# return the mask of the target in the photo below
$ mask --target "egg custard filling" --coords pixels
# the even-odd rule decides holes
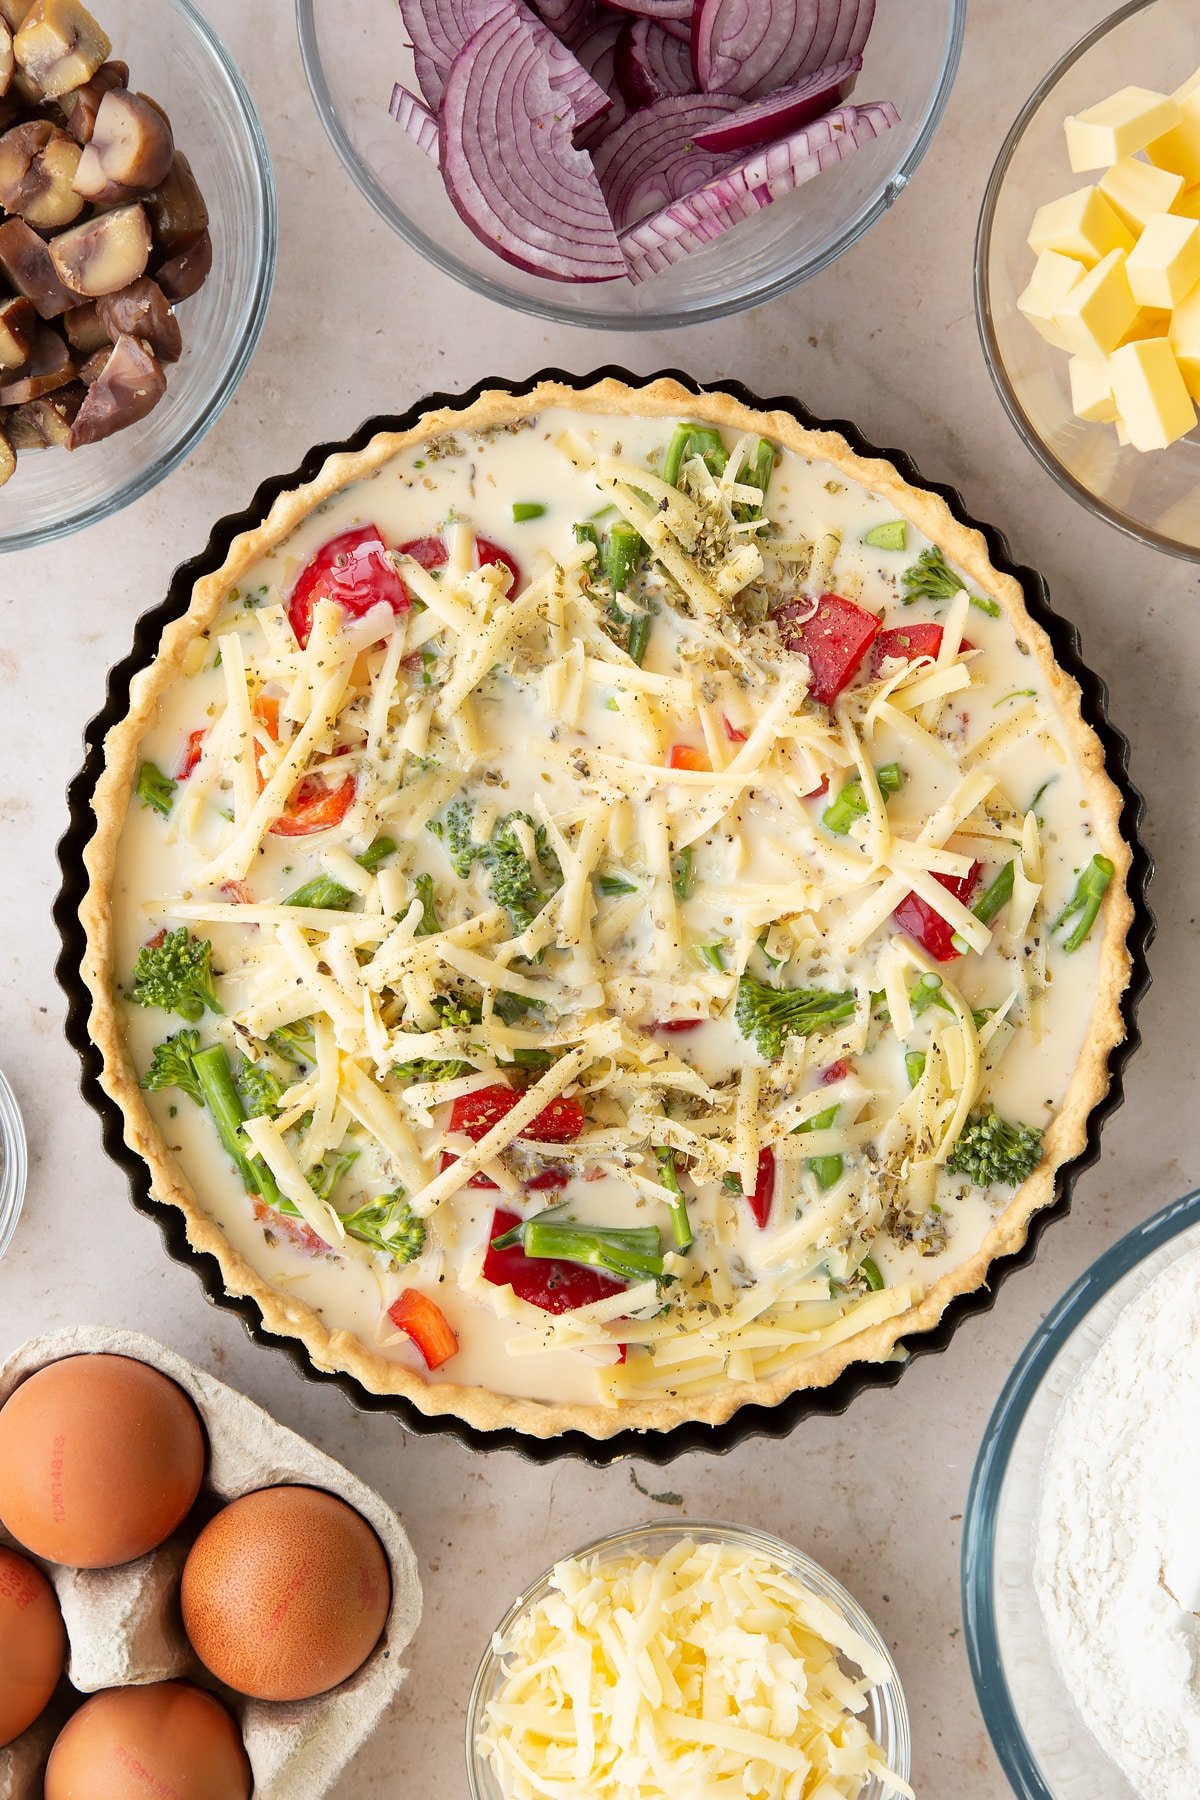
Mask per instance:
[[[255,1297],[269,1329],[303,1339],[315,1361],[479,1425],[549,1433],[712,1420],[890,1354],[1019,1243],[1107,1085],[1106,1054],[1122,1035],[1128,857],[1100,747],[1020,590],[939,500],[827,433],[663,381],[637,392],[607,381],[582,393],[545,385],[524,398],[496,393],[332,461],[233,548],[133,685],[129,717],[109,735],[86,909],[95,1040],[157,1194],[184,1207],[192,1244],[218,1254],[228,1289]]]

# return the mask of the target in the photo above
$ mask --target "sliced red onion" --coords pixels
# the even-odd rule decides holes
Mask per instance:
[[[862,57],[856,56],[825,68],[740,109],[737,113],[727,118],[720,118],[696,132],[696,143],[699,148],[730,154],[746,150],[794,132],[843,102],[852,90],[862,64]]]
[[[389,109],[390,114],[431,161],[437,166],[439,159],[437,118],[421,100],[397,82],[393,88]]]
[[[544,23],[558,36],[568,43],[588,30],[595,21],[595,0],[537,0],[537,9]]]
[[[606,90],[594,82],[563,42],[520,0],[401,0],[402,16],[412,42],[417,75],[423,94],[432,108],[440,105],[450,66],[471,37],[493,18],[502,18],[515,29],[519,23],[530,32],[548,66],[551,84],[570,105],[576,127],[583,127],[610,109],[611,101]]]
[[[738,110],[739,103],[729,96],[669,96],[632,114],[619,129],[604,139],[594,154],[595,171],[618,233],[706,183],[734,160],[728,155],[697,150],[694,141],[698,129]]]
[[[614,66],[615,78],[622,97],[630,109],[635,110],[667,97],[694,93],[696,89],[689,47],[669,35],[650,18],[628,19],[617,40]]]
[[[604,0],[615,11],[648,17],[661,24],[685,25],[690,36],[694,0]],[[751,5],[758,1],[750,0]]]
[[[855,36],[861,0],[695,0],[692,40],[692,52],[698,84],[705,91],[731,92],[757,99],[853,51],[836,49],[836,45]]]
[[[587,282],[617,279],[628,273],[590,157],[571,144],[572,118],[564,109],[551,69],[533,32],[515,25],[511,9],[496,13],[470,39],[451,64],[439,116],[441,168],[452,203],[470,229],[508,262],[553,280]]]
[[[574,55],[599,88],[610,95],[612,103],[608,111],[585,128],[576,130],[576,144],[592,149],[627,117],[629,110],[615,82],[615,59],[616,47],[625,23],[623,18],[610,13],[574,45]]]
[[[784,139],[771,143],[715,175],[707,183],[622,232],[620,242],[627,259],[631,279],[637,282],[672,265],[720,237],[729,228],[809,180],[896,125],[900,116],[890,101],[843,107]]]
[[[840,29],[836,33],[828,51],[829,60],[833,61],[860,54],[865,47],[873,24],[876,8],[876,0],[856,0],[856,6],[847,5],[843,11]]]

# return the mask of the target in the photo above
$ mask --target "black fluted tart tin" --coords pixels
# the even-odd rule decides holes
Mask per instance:
[[[1122,1102],[1125,1065],[1140,1043],[1136,1013],[1150,981],[1146,954],[1156,928],[1146,895],[1154,864],[1140,836],[1144,802],[1128,774],[1129,744],[1108,717],[1108,687],[1083,661],[1077,627],[1052,609],[1045,580],[1014,560],[1004,535],[972,517],[954,488],[924,480],[907,454],[871,445],[850,422],[819,420],[794,396],[760,397],[732,379],[703,384],[673,368],[640,377],[612,364],[578,377],[549,367],[517,383],[489,376],[461,394],[427,394],[402,414],[371,417],[346,440],[313,446],[293,471],[263,481],[247,508],[216,523],[202,552],[175,570],[164,600],[137,620],[131,651],[109,674],[104,705],[85,730],[85,761],[68,788],[69,825],[57,849],[63,879],[53,911],[62,946],[55,973],[68,1001],[66,1036],[81,1058],[81,1092],[101,1120],[105,1151],[127,1174],[132,1205],[159,1227],[167,1253],[178,1263],[193,1267],[209,1302],[239,1315],[252,1341],[288,1358],[305,1380],[335,1384],[360,1411],[389,1414],[414,1435],[450,1435],[473,1450],[509,1449],[541,1465],[568,1456],[601,1468],[629,1456],[662,1466],[684,1452],[727,1453],[751,1437],[782,1438],[810,1416],[838,1416],[864,1391],[894,1386],[912,1358],[944,1352],[964,1320],[992,1309],[1007,1277],[1034,1261],[1044,1231],[1069,1212],[1075,1180],[1099,1158],[1102,1125]],[[1109,1054],[1109,1090],[1088,1115],[1086,1148],[1057,1171],[1054,1202],[1032,1215],[1023,1247],[991,1264],[985,1286],[951,1300],[935,1329],[915,1334],[904,1346],[908,1354],[882,1364],[854,1363],[827,1387],[797,1391],[774,1406],[746,1405],[720,1426],[686,1422],[664,1432],[621,1431],[602,1441],[577,1431],[539,1440],[511,1428],[484,1432],[452,1416],[427,1417],[402,1396],[373,1394],[349,1374],[318,1370],[300,1344],[266,1333],[254,1301],[227,1294],[216,1259],[189,1246],[182,1212],[151,1197],[148,1167],[124,1144],[122,1112],[99,1086],[100,1056],[88,1034],[91,998],[80,977],[86,942],[78,914],[88,883],[82,854],[95,829],[92,802],[103,763],[103,739],[127,713],[131,678],[154,659],[164,627],[188,609],[194,582],[222,566],[234,538],[260,524],[279,495],[313,479],[332,453],[361,450],[379,431],[408,431],[429,411],[468,406],[489,388],[522,396],[544,381],[584,389],[607,377],[636,389],[666,377],[697,394],[720,390],[753,409],[788,412],[808,429],[838,431],[859,456],[888,459],[911,485],[937,494],[961,523],[982,533],[994,568],[1020,582],[1029,614],[1046,630],[1058,663],[1079,685],[1082,714],[1103,745],[1106,772],[1122,796],[1121,832],[1132,853],[1128,887],[1134,913],[1127,941],[1132,967],[1121,1005],[1126,1036]]]

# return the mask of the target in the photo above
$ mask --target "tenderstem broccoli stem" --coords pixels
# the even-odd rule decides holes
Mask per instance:
[[[686,1200],[679,1183],[674,1150],[668,1147],[657,1147],[655,1153],[659,1171],[661,1184],[670,1190],[672,1197],[670,1203],[671,1219],[676,1245],[681,1250],[686,1250],[693,1243],[693,1234],[687,1210]]]
[[[624,593],[627,589],[629,578],[640,556],[644,542],[636,529],[623,521],[618,521],[609,529],[604,550],[604,573],[610,584],[614,593]]]
[[[925,1052],[919,1051],[910,1051],[905,1053],[905,1068],[910,1090],[915,1088],[921,1079],[925,1070],[927,1057]]]
[[[627,1281],[661,1279],[664,1269],[658,1233],[654,1228],[616,1228],[594,1227],[570,1221],[542,1216],[520,1224],[492,1241],[492,1247],[499,1250],[520,1244],[527,1257],[564,1260],[596,1268]]]
[[[1072,953],[1080,948],[1089,935],[1116,869],[1109,858],[1096,854],[1081,873],[1071,898],[1054,923],[1053,930],[1057,930],[1074,917],[1077,921],[1073,929],[1063,943],[1064,952]]]
[[[515,523],[531,521],[543,516],[547,510],[545,504],[538,502],[514,502],[512,508],[512,518]]]
[[[574,524],[574,533],[576,542],[582,545],[589,544],[594,548],[596,555],[592,566],[597,569],[600,561],[601,549],[600,538],[594,524],[583,522]]]
[[[356,859],[361,867],[370,874],[376,872],[384,860],[397,851],[397,844],[392,838],[384,836],[378,839]]]
[[[855,775],[843,787],[822,815],[822,824],[830,831],[838,835],[845,835],[856,820],[867,815],[869,808],[860,776]],[[876,778],[882,794],[889,795],[898,793],[902,785],[902,776],[898,763],[888,763],[876,770]]]
[[[351,891],[326,874],[315,878],[302,886],[285,900],[285,904],[300,907],[345,911],[351,907],[354,897]]]
[[[814,1175],[822,1192],[833,1186],[841,1179],[844,1172],[844,1159],[840,1153],[807,1158],[807,1165]],[[830,1129],[836,1123],[839,1107],[833,1106],[822,1111],[803,1122],[793,1135],[802,1135],[811,1131]]]
[[[634,614],[630,623],[628,641],[628,654],[639,667],[643,664],[651,633],[651,615],[645,611]]]
[[[222,1045],[214,1044],[198,1052],[194,1059],[194,1065],[204,1102],[212,1118],[223,1146],[237,1167],[248,1191],[258,1193],[270,1206],[279,1206],[283,1198],[272,1175],[259,1159],[248,1157],[241,1129],[246,1119],[245,1108],[237,1092],[227,1055]]]
[[[676,859],[672,882],[674,893],[679,900],[684,901],[688,899],[691,889],[693,874],[694,850],[691,845],[681,851]]]
[[[728,459],[719,431],[691,422],[681,422],[676,426],[666,452],[663,464],[663,480],[676,487],[683,464],[693,456],[700,454],[714,476],[722,474]]]
[[[1012,897],[1015,875],[1015,862],[1011,859],[999,871],[972,909],[976,917],[984,924],[990,924]]]
[[[881,1291],[885,1285],[885,1280],[875,1261],[867,1256],[859,1266],[859,1272],[862,1276],[868,1289],[873,1292]]]

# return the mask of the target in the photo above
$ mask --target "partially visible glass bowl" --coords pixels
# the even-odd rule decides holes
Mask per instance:
[[[0,1259],[4,1254],[12,1240],[23,1205],[27,1176],[27,1147],[23,1121],[14,1095],[5,1077],[0,1072]]]
[[[895,101],[902,123],[840,165],[728,232],[714,244],[644,283],[563,284],[534,276],[509,265],[470,232],[449,201],[441,177],[387,113],[395,80],[418,92],[402,19],[395,0],[368,0],[351,10],[335,0],[297,0],[297,20],[305,69],[320,118],[341,160],[363,194],[394,229],[433,264],[491,300],[559,322],[612,329],[644,330],[720,318],[775,297],[823,269],[867,231],[903,191],[933,138],[954,82],[965,26],[967,0],[880,0],[855,96]]]
[[[19,455],[15,474],[0,490],[0,551],[29,548],[108,517],[146,493],[192,452],[228,402],[243,375],[264,323],[275,268],[277,233],[275,192],[266,142],[244,82],[217,35],[192,0],[95,0],[95,11],[113,43],[113,55],[129,64],[131,86],[155,98],[170,115],[177,143],[191,163],[210,213],[213,267],[201,291],[178,307],[184,354],[168,368],[166,394],[146,419],[102,442],[70,453],[58,447]]]
[[[875,1625],[851,1594],[817,1563],[784,1540],[759,1530],[729,1524],[680,1521],[669,1525],[649,1523],[599,1538],[568,1554],[575,1558],[598,1556],[609,1561],[634,1553],[649,1558],[663,1555],[682,1540],[725,1545],[769,1560],[839,1611],[854,1631],[868,1643],[888,1668],[888,1680],[870,1689],[861,1721],[882,1750],[890,1768],[906,1782],[911,1774],[911,1731],[907,1705],[893,1656]],[[480,1665],[467,1706],[466,1745],[470,1800],[504,1800],[490,1764],[482,1755],[479,1745],[487,1704],[497,1692],[504,1676],[504,1654],[493,1647],[506,1639],[517,1619],[550,1592],[553,1565],[511,1606],[497,1627]],[[872,1778],[860,1800],[887,1800],[896,1790]]]
[[[1134,1230],[1097,1261],[1048,1314],[1019,1360],[989,1421],[974,1473],[964,1521],[962,1579],[967,1648],[980,1707],[1000,1763],[1018,1800],[1138,1800],[1134,1791],[1086,1728],[1050,1650],[1034,1583],[1034,1541],[1045,1458],[1063,1401],[1097,1353],[1121,1312],[1171,1264],[1200,1246],[1200,1193],[1197,1189]]]
[[[1173,92],[1200,64],[1200,11],[1193,0],[1131,0],[1079,41],[1050,71],[1028,100],[1003,146],[985,194],[977,236],[975,286],[979,327],[990,372],[1006,409],[1028,448],[1069,493],[1109,523],[1150,546],[1200,562],[1200,429],[1163,451],[1145,453],[1119,445],[1113,425],[1078,421],[1071,406],[1067,353],[1048,344],[1015,306],[1032,273],[1034,257],[1026,241],[1035,212],[1043,204],[1099,179],[1100,171],[1076,175],[1070,170],[1063,128],[1065,118],[1129,84]]]

